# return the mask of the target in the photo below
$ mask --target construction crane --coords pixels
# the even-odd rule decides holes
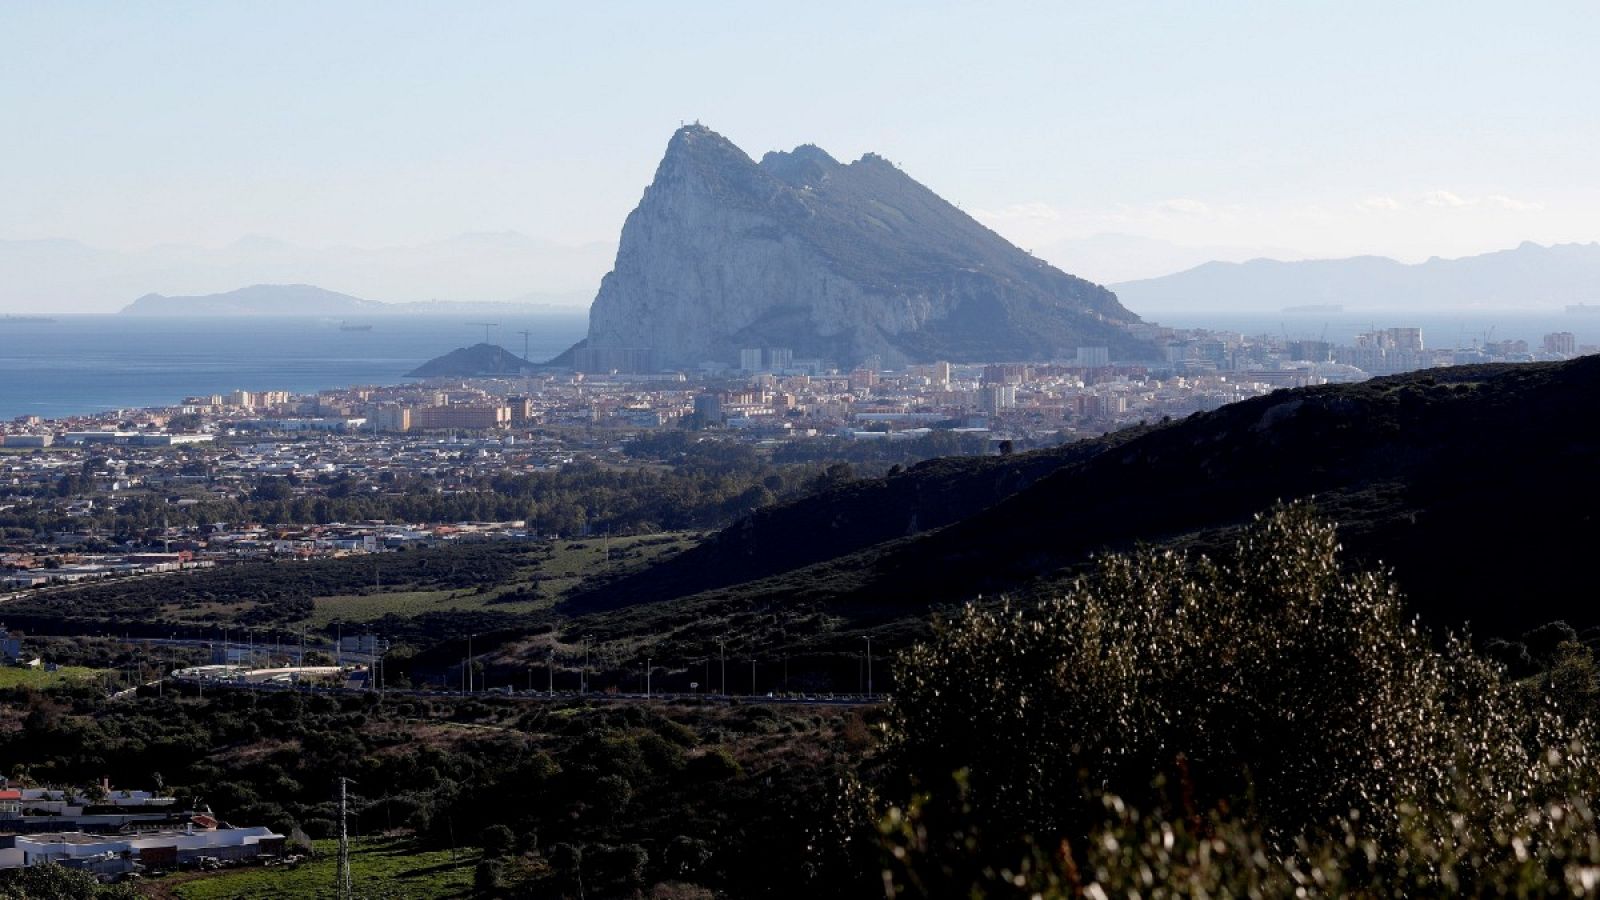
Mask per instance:
[[[527,330],[523,330],[516,333],[524,337],[524,350],[523,359],[526,360],[529,358],[529,343],[531,332]]]
[[[498,327],[499,323],[472,322],[467,325],[485,328],[485,336],[484,343],[491,343],[491,329]]]

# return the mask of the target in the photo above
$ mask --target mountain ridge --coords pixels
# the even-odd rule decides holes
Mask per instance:
[[[139,297],[120,311],[121,315],[175,316],[207,315],[260,316],[350,315],[375,312],[384,308],[384,304],[307,284],[256,284],[217,294],[190,296],[169,296],[153,293]]]
[[[154,293],[144,295],[122,308],[118,314],[145,316],[362,316],[474,314],[507,312],[529,314],[572,312],[571,308],[555,303],[544,303],[523,299],[501,302],[436,300],[394,303],[370,300],[308,284],[256,284],[221,293],[186,296],[170,296]],[[541,298],[548,295],[529,294],[526,298]]]
[[[1290,261],[1260,258],[1238,263],[1211,261],[1171,275],[1118,283],[1112,286],[1128,304],[1153,314],[1178,310],[1266,312],[1297,304],[1336,304],[1354,308],[1425,309],[1465,311],[1469,308],[1547,310],[1569,304],[1600,301],[1600,242],[1539,245],[1525,241],[1517,247],[1453,259],[1434,257],[1419,263],[1406,263],[1378,255]]]

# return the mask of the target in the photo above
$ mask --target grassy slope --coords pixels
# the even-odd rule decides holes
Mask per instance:
[[[39,688],[75,681],[83,681],[102,675],[103,671],[79,666],[62,666],[54,672],[47,672],[42,668],[0,667],[0,689],[24,686]]]
[[[365,622],[392,615],[407,619],[430,613],[467,610],[520,615],[545,608],[596,575],[625,570],[692,545],[693,536],[673,534],[546,543],[509,541],[312,561],[257,561],[195,573],[99,583],[26,595],[5,604],[6,616],[35,631],[96,633],[150,628],[284,625],[324,627],[336,621]]]
[[[357,840],[352,842],[351,868],[357,896],[425,900],[470,897],[472,890],[473,872],[479,853],[470,848],[457,852],[446,850],[421,850],[405,842],[385,840]],[[317,898],[333,896],[336,875],[337,841],[316,841],[316,858],[297,867],[249,867],[200,876],[179,876],[150,883],[146,893],[188,900],[276,900],[280,898]]]

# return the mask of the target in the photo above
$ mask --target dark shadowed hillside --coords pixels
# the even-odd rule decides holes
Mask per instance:
[[[757,579],[846,555],[882,543],[935,530],[965,519],[1011,496],[1049,474],[1146,434],[1149,428],[1131,428],[1098,438],[1012,456],[950,457],[930,460],[884,478],[846,481],[800,499],[758,510],[670,561],[594,587],[583,594],[577,603],[589,610],[664,600]]]
[[[1389,564],[1418,610],[1441,622],[1473,621],[1482,635],[1564,617],[1578,625],[1600,623],[1600,615],[1572,587],[1592,580],[1587,554],[1600,534],[1594,515],[1600,496],[1600,430],[1591,411],[1600,390],[1600,357],[1566,363],[1452,368],[1373,380],[1362,384],[1283,391],[1173,423],[1077,459],[1063,459],[1056,471],[1027,485],[1012,496],[941,530],[882,544],[785,573],[783,543],[809,540],[796,523],[907,520],[910,510],[932,508],[933,498],[885,483],[840,490],[741,523],[674,565],[733,565],[731,549],[767,562],[764,580],[710,590],[690,605],[698,609],[826,608],[837,614],[882,620],[982,594],[1019,590],[1087,560],[1095,552],[1173,540],[1206,542],[1278,501],[1316,495],[1318,507],[1341,525],[1341,537],[1357,560]],[[923,490],[981,493],[978,484],[1004,470],[974,467],[943,481],[923,481]],[[570,611],[595,608],[577,597]]]

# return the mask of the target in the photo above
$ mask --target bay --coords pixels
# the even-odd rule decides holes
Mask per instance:
[[[343,330],[339,320],[322,318],[144,318],[122,315],[60,315],[49,321],[0,320],[0,419],[31,415],[53,418],[114,410],[178,404],[184,397],[242,390],[282,390],[300,393],[351,386],[403,383],[407,372],[431,358],[485,340],[485,327],[445,316],[379,317],[349,325],[371,330]],[[586,334],[587,314],[576,312],[502,318],[489,338],[520,356],[524,350],[523,330],[529,332],[526,345],[529,358],[539,362],[561,353]]]

